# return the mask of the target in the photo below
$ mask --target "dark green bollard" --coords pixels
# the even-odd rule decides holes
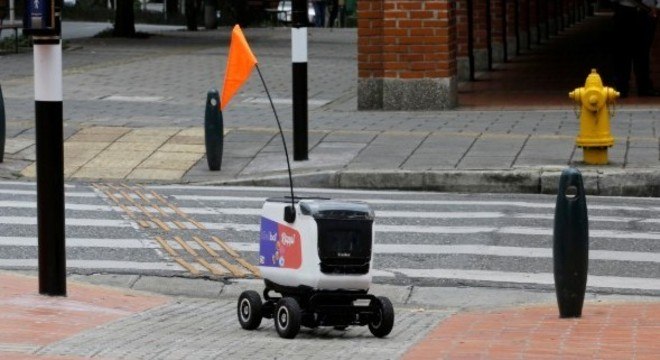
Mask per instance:
[[[0,86],[0,163],[2,163],[4,159],[5,144],[6,132],[6,123],[4,103],[1,85]]]
[[[207,98],[205,116],[205,137],[206,153],[208,165],[211,171],[219,171],[221,168],[223,148],[224,128],[222,114],[220,110],[219,97],[218,89],[212,89],[207,93]]]
[[[553,243],[553,256],[555,285],[560,318],[580,317],[582,312],[587,280],[589,241],[587,208],[583,182],[581,174],[576,168],[568,168],[563,171],[560,178],[555,212]]]

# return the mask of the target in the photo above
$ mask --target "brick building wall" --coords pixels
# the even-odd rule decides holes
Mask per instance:
[[[444,109],[456,106],[456,36],[455,1],[447,0],[359,0],[358,5],[358,67],[359,71],[358,94],[358,108],[363,109],[380,109],[397,110],[420,109]]]

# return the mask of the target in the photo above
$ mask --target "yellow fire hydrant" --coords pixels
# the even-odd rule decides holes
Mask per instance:
[[[580,108],[580,131],[576,139],[577,146],[583,148],[584,154],[584,163],[592,165],[603,165],[608,163],[608,148],[614,145],[614,141],[610,129],[610,113],[607,105],[613,104],[620,94],[612,88],[603,86],[603,82],[596,69],[592,69],[586,80],[584,87],[576,89],[569,93],[569,97],[575,101]]]

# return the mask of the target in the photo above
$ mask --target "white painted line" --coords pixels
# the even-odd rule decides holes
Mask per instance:
[[[387,218],[417,218],[440,219],[484,219],[501,218],[507,216],[501,212],[427,212],[405,211],[381,211],[377,210],[375,213],[376,218],[384,217]]]
[[[102,248],[125,249],[149,249],[147,248],[159,249],[160,245],[156,242],[152,240],[142,239],[109,239],[87,238],[66,238],[65,243],[67,248]],[[0,246],[15,246],[34,247],[38,246],[38,240],[34,237],[0,237]]]
[[[522,213],[506,214],[502,212],[451,212],[395,211],[376,211],[376,218],[415,218],[438,219],[493,219],[506,218],[527,219],[554,220],[554,214],[532,214]],[[203,208],[181,207],[178,209],[189,215],[220,215],[257,216],[261,215],[262,211],[260,208]],[[81,204],[65,203],[66,210],[83,211],[87,211],[124,212],[119,206],[112,206],[97,204]],[[646,219],[638,217],[621,217],[599,216],[589,216],[590,222],[619,222],[660,223],[660,219]],[[26,201],[0,201],[0,208],[36,208],[36,202]],[[172,215],[175,211],[170,208],[161,206],[161,210]],[[145,209],[150,213],[159,213],[156,209],[146,206]],[[137,212],[142,210],[134,206],[127,206],[128,209]]]
[[[36,196],[36,190],[18,190],[0,189],[0,194],[19,195],[32,195]],[[74,197],[93,198],[97,198],[99,197],[96,193],[92,192],[65,192],[65,197]]]
[[[100,100],[112,101],[129,102],[152,103],[159,103],[164,102],[169,99],[159,96],[133,96],[115,95],[111,95],[106,97],[101,98]]]
[[[253,231],[257,232],[260,231],[260,224],[249,224],[227,223],[202,223],[207,229],[214,230],[224,230],[247,231]],[[192,229],[197,228],[192,224],[186,223],[187,227]]]
[[[82,211],[121,211],[121,208],[117,207],[112,207],[107,205],[85,204],[81,204],[65,203],[65,209],[69,210]],[[19,201],[0,201],[0,208],[37,208],[37,202]]]
[[[21,186],[35,187],[37,183],[33,182],[29,182],[25,181],[26,182],[20,181],[0,181],[0,186],[6,185]],[[65,189],[66,188],[76,188],[76,185],[68,184],[64,184]]]
[[[515,201],[465,201],[443,200],[409,200],[389,199],[355,198],[350,200],[372,204],[405,205],[423,205],[446,206],[474,206],[481,207],[486,206],[509,207],[535,208],[542,209],[555,209],[555,202],[542,203]],[[216,195],[196,195],[174,194],[172,196],[180,200],[204,201],[249,202],[258,202],[263,203],[267,197],[224,196]],[[614,210],[637,211],[660,211],[660,207],[652,206],[645,207],[637,206],[594,205],[588,205],[588,210]]]
[[[470,227],[458,226],[437,226],[415,225],[383,225],[376,223],[374,228],[377,233],[424,233],[441,235],[448,234],[467,234],[490,233],[517,235],[540,236],[553,236],[553,229],[549,228],[515,227],[484,227],[474,226]],[[635,232],[611,230],[589,230],[589,238],[641,239],[648,240],[660,240],[660,233],[656,232]],[[208,223],[204,222],[203,224],[207,229],[218,230],[253,231],[256,232],[260,230],[259,224],[225,223]],[[186,223],[190,229],[194,228],[192,224]]]
[[[550,273],[528,273],[474,270],[442,269],[385,269],[396,273],[400,273],[409,277],[418,278],[449,279],[498,282],[505,283],[522,283],[531,284],[554,285],[554,275]],[[648,278],[620,277],[588,275],[587,286],[591,287],[600,288],[630,289],[651,290],[660,290],[660,279]]]
[[[123,261],[101,260],[77,260],[67,259],[66,264],[67,268],[90,269],[102,269],[125,270],[153,270],[176,271],[187,271],[175,263],[157,262],[143,262]],[[0,267],[32,268],[36,268],[38,263],[38,259],[0,259]]]
[[[473,255],[486,256],[509,257],[540,258],[552,258],[552,249],[548,248],[511,247],[499,246],[477,245],[438,245],[416,244],[374,244],[374,253],[379,254],[406,254],[427,255],[450,254]],[[649,262],[660,263],[660,253],[644,252],[612,251],[608,250],[589,250],[589,260],[604,260],[638,262]],[[238,251],[249,252],[255,252],[259,251],[259,243],[233,242],[228,242],[229,246]],[[191,243],[192,246],[196,245]]]
[[[125,220],[97,219],[76,219],[69,218],[65,219],[65,226],[79,226],[102,227],[135,227],[136,225],[129,221]],[[1,216],[0,216],[0,224],[23,225],[37,225],[37,217]]]

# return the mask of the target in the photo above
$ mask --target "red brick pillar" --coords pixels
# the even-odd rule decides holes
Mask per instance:
[[[384,67],[383,57],[384,27],[384,14],[383,10],[384,4],[384,0],[361,0],[357,2],[358,24],[358,109],[383,109],[383,89]]]
[[[446,109],[455,107],[457,98],[456,73],[456,28],[454,0],[358,0],[358,109],[417,110]]]

